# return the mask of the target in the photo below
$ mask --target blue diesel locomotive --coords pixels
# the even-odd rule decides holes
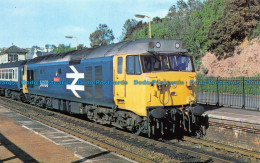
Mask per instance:
[[[144,133],[150,136],[169,132],[174,133],[178,127],[192,132],[192,128],[198,128],[199,123],[198,118],[204,109],[200,106],[196,105],[196,85],[191,84],[191,80],[196,80],[196,74],[194,69],[193,58],[187,54],[184,43],[179,40],[145,39],[122,42],[105,46],[72,51],[64,53],[47,55],[28,60],[4,64],[0,64],[0,89],[1,95],[17,100],[41,107],[63,111],[78,114],[85,114],[88,119],[98,122],[112,125],[129,130],[137,134]]]

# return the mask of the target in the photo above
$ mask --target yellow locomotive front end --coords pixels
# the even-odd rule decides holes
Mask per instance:
[[[116,105],[121,109],[128,110],[142,117],[147,121],[145,127],[147,131],[146,132],[150,135],[158,130],[162,132],[166,129],[167,130],[175,131],[175,125],[181,121],[181,127],[185,130],[191,130],[191,123],[195,121],[194,116],[201,114],[202,108],[196,104],[196,84],[195,86],[196,76],[192,56],[188,55],[186,49],[176,51],[176,47],[172,41],[173,48],[167,46],[161,49],[159,48],[164,45],[158,42],[156,43],[149,43],[150,49],[147,53],[139,54],[125,54],[114,56],[114,81],[124,82],[121,84],[114,86],[114,97]]]

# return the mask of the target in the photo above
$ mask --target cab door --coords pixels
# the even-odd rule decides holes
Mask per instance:
[[[125,81],[126,83],[125,76],[126,78],[125,69],[125,65],[126,59],[125,61],[125,56],[121,55],[117,55],[119,56],[114,56],[113,60],[114,66],[114,76],[113,78],[115,83],[114,84],[114,96],[115,102],[120,104],[124,104],[124,102],[126,94],[126,86]]]

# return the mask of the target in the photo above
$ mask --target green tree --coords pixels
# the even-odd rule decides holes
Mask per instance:
[[[49,44],[45,44],[45,48],[48,49],[52,46]]]
[[[77,47],[77,50],[81,50],[86,48],[83,44],[79,44]]]
[[[132,34],[133,31],[135,30],[138,23],[138,21],[134,19],[127,19],[124,24],[123,26],[121,40],[127,40],[127,38],[130,38]]]
[[[252,33],[252,32],[257,26],[257,22],[260,18],[260,6],[256,4],[254,0],[249,0],[245,1],[239,0],[226,0],[224,4],[223,13],[218,19],[213,21],[210,27],[210,30],[208,34],[208,38],[210,41],[210,50],[213,51],[218,58],[221,58],[230,56],[234,50],[236,45],[237,45]]]
[[[67,46],[63,44],[59,44],[57,48],[55,48],[54,54],[67,52],[75,50],[75,48],[71,48],[71,46],[69,45]]]
[[[114,39],[113,31],[111,29],[110,30],[106,24],[99,24],[99,28],[98,26],[97,29],[92,33],[91,33],[89,38],[91,43],[90,44],[91,48],[92,47],[96,45],[100,46],[105,45],[107,45],[111,43]]]
[[[159,21],[154,18],[152,22],[152,38],[171,39],[182,39],[186,44],[186,48],[195,58],[196,68],[200,67],[201,62],[200,58],[204,55],[206,51],[212,51],[219,57],[223,57],[223,53],[229,53],[233,51],[235,46],[247,36],[251,38],[259,37],[260,25],[259,15],[260,11],[259,8],[260,6],[257,0],[207,0],[203,1],[199,0],[178,0],[176,5],[171,6],[166,17]],[[131,31],[131,35],[128,35],[127,39],[134,39],[149,38],[149,31],[147,23],[141,23],[139,29],[137,26]]]

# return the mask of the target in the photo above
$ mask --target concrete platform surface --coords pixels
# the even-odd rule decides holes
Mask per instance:
[[[121,162],[125,163],[134,161],[128,159],[106,150],[80,139],[53,128],[31,119],[23,116],[1,106],[0,107],[0,162],[41,162],[56,163],[60,162],[64,163],[69,162],[100,162],[111,163],[109,162],[117,163]]]
[[[205,111],[203,115],[208,115],[208,117],[213,118],[221,119],[226,120],[236,121],[240,122],[256,124],[259,125],[260,123],[260,113],[259,111],[255,111],[242,109],[235,108],[221,107],[214,107],[213,109],[208,106],[204,108],[206,108],[206,113]]]

